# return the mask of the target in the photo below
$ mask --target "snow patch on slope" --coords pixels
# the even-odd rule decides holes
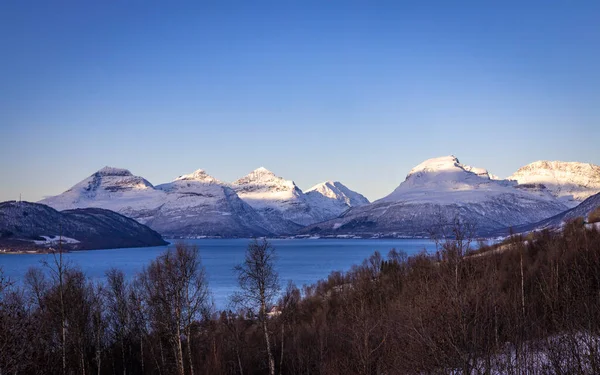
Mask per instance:
[[[61,244],[75,244],[80,243],[80,241],[75,239],[63,236],[56,235],[52,236],[47,236],[43,235],[39,237],[41,237],[45,239],[43,240],[33,240],[32,243],[33,241],[36,245],[53,246],[57,246]]]

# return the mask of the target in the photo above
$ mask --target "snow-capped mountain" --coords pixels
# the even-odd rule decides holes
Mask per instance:
[[[401,184],[389,195],[373,203],[340,183],[329,181],[318,184],[304,192],[292,181],[284,179],[261,167],[230,184],[220,181],[201,170],[177,178],[171,182],[155,186],[125,169],[105,167],[58,196],[47,198],[40,202],[59,210],[94,207],[112,210],[146,224],[166,236],[194,237],[198,236],[249,237],[254,236],[311,233],[327,235],[383,235],[412,236],[427,235],[435,224],[457,217],[477,224],[478,234],[490,234],[503,228],[535,223],[565,211],[580,199],[600,191],[600,167],[582,163],[536,162],[522,168],[508,179],[502,181],[484,169],[461,164],[453,155],[426,160],[412,169]]]
[[[278,234],[291,234],[306,225],[336,217],[350,206],[367,203],[366,199],[337,182],[318,185],[306,195],[291,181],[278,177],[264,168],[260,168],[231,184],[220,181],[200,169],[190,174],[180,176],[171,182],[155,186],[142,177],[136,176],[126,169],[105,167],[78,183],[62,194],[39,201],[58,210],[93,207],[109,209],[135,219],[166,236],[185,237],[203,236],[248,237]]]
[[[304,226],[334,218],[338,216],[350,207],[369,203],[365,197],[349,189],[339,182],[326,182],[316,185],[305,193],[292,181],[278,176],[261,166],[247,175],[235,181],[231,185],[241,199],[248,203],[269,223],[268,228],[276,233],[283,234],[293,233]]]
[[[526,197],[533,193],[545,201],[554,201],[553,195],[543,189],[532,185],[518,186],[517,182],[493,179],[486,169],[462,165],[454,155],[429,159],[413,168],[407,175],[405,180],[389,195],[379,200],[381,202],[393,202],[397,201],[419,203],[434,203],[439,204],[459,202],[465,204],[486,201],[491,197],[506,194],[519,194]]]
[[[600,166],[588,163],[553,161],[538,161],[522,167],[507,179],[517,181],[521,184],[542,184],[556,197],[560,198],[568,207],[574,207],[590,196],[600,192]]]
[[[60,211],[68,209],[94,207],[108,209],[125,215],[145,224],[155,215],[166,198],[164,192],[156,189],[152,184],[142,177],[136,176],[126,169],[105,167],[78,183],[63,193],[59,195],[43,199],[39,202]]]
[[[217,235],[227,237],[265,235],[272,232],[266,230],[264,221],[249,205],[242,201],[232,189],[225,184],[209,175],[204,170],[198,170],[191,174],[181,176],[169,183],[159,185],[155,188],[165,192],[165,199],[159,211],[148,223],[153,229],[167,235],[180,236]]]
[[[169,183],[154,186],[141,177],[134,176],[128,170],[107,167],[100,170],[62,194],[45,199],[39,202],[60,210],[75,208],[94,207],[107,208],[142,222],[166,236],[206,236],[249,237],[259,235],[266,235],[272,232],[264,229],[263,220],[250,206],[239,199],[235,192],[224,184],[200,170],[188,175],[181,176]]]
[[[425,235],[440,221],[449,221],[455,217],[475,223],[479,234],[485,234],[495,229],[527,223],[532,223],[564,211],[568,208],[543,188],[536,189],[529,186],[520,186],[515,181],[495,180],[485,169],[471,167],[460,163],[455,156],[446,156],[427,160],[411,170],[404,181],[389,195],[371,204],[352,208],[347,211],[338,218],[307,227],[302,232],[328,234],[377,234],[406,236]]]
[[[350,208],[369,204],[369,200],[362,195],[351,190],[341,183],[337,181],[327,181],[316,185],[309,189],[305,193],[314,211],[318,211],[320,217],[326,220],[337,217]]]
[[[199,169],[190,174],[182,175],[176,178],[175,181],[192,181],[201,182],[209,184],[213,183],[216,184],[222,184],[224,183],[211,176],[207,174],[207,172],[202,169]]]
[[[235,190],[239,197],[255,209],[269,224],[276,233],[292,233],[301,227],[318,221],[313,216],[312,208],[309,204],[305,195],[291,180],[286,180],[277,176],[272,172],[261,166],[247,175],[233,182],[231,186]]]

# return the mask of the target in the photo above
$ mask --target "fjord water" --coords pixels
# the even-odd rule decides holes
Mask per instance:
[[[436,248],[432,241],[423,239],[374,240],[344,239],[274,239],[270,240],[277,252],[277,268],[283,288],[290,279],[299,286],[313,283],[328,276],[333,271],[347,271],[354,265],[358,265],[375,251],[379,251],[385,257],[390,249],[402,250],[410,255],[426,250],[431,253]],[[244,239],[200,239],[196,240],[184,240],[186,244],[198,246],[202,262],[208,275],[209,286],[211,290],[216,308],[222,309],[227,307],[228,298],[237,288],[233,267],[243,261],[245,250],[250,240]],[[168,246],[157,247],[80,251],[65,254],[64,258],[73,266],[77,267],[93,280],[101,282],[106,271],[113,267],[120,269],[130,278],[140,271],[159,255],[166,250]],[[52,254],[21,254],[19,255],[0,255],[0,264],[6,276],[17,282],[22,281],[25,274],[30,267],[41,267],[44,260],[51,261]]]

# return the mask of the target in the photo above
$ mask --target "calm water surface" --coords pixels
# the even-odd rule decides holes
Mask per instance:
[[[385,256],[392,248],[405,251],[409,256],[425,249],[432,253],[435,247],[432,241],[421,239],[381,240],[336,239],[273,239],[272,243],[276,249],[278,258],[277,267],[282,285],[286,285],[289,279],[295,282],[299,287],[327,277],[331,271],[348,271],[352,265],[359,264],[377,250]],[[232,270],[235,265],[241,263],[249,240],[245,239],[202,239],[200,240],[185,240],[186,243],[198,246],[203,264],[208,274],[209,284],[217,308],[226,308],[228,297],[236,290],[236,280]],[[82,251],[65,254],[65,258],[73,265],[78,267],[89,277],[95,280],[102,280],[106,270],[115,267],[122,270],[130,278],[143,269],[149,262],[167,249],[167,246],[156,247]],[[0,263],[5,275],[19,282],[30,267],[41,266],[41,262],[46,259],[50,260],[51,255],[39,254],[23,254],[19,255],[0,255]]]

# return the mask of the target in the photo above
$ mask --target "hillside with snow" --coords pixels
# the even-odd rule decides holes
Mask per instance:
[[[159,185],[155,188],[165,193],[165,198],[160,208],[153,218],[148,221],[148,225],[167,236],[186,237],[201,236],[248,237],[272,234],[270,230],[265,229],[266,225],[260,216],[247,204],[240,199],[233,190],[224,183],[212,177],[202,170],[198,170],[191,174],[182,176],[169,183]]]
[[[231,184],[218,180],[200,169],[190,174],[179,176],[173,181],[155,186],[145,179],[125,169],[105,167],[75,185],[60,195],[44,199],[39,202],[59,210],[94,207],[108,209],[135,219],[168,237],[194,237],[201,236],[246,237],[292,234],[306,225],[334,218],[351,206],[369,202],[363,196],[347,188],[339,182],[332,183],[330,189],[316,187],[306,194],[291,181],[277,176],[264,168],[260,168]]]
[[[249,206],[238,198],[233,190],[201,170],[179,177],[170,183],[154,186],[142,177],[132,175],[128,170],[106,167],[88,177],[62,194],[39,201],[58,210],[89,207],[95,207],[109,209],[135,219],[166,236],[185,237],[205,236],[248,237],[272,234],[262,225],[262,218]]]
[[[328,181],[316,185],[306,191],[306,195],[312,207],[318,214],[322,221],[337,217],[352,207],[362,206],[370,203],[368,199],[362,195],[348,188],[340,182],[336,181]]]
[[[49,206],[60,211],[68,209],[94,207],[108,209],[135,219],[141,223],[145,224],[157,213],[165,199],[165,192],[156,189],[150,182],[143,178],[132,174],[129,170],[120,168],[104,167],[75,185],[60,195],[46,198],[38,202]]]
[[[262,167],[251,172],[247,175],[235,181],[231,185],[239,197],[255,209],[265,220],[268,224],[270,229],[276,233],[283,234],[291,234],[305,226],[337,217],[352,206],[357,206],[368,203],[367,199],[362,195],[351,190],[339,182],[326,182],[319,184],[304,192],[291,180],[287,180]]]
[[[109,210],[94,208],[86,208],[67,210],[60,212],[46,205],[36,203],[8,201],[0,203],[0,247],[16,250],[38,250],[50,247],[72,250],[106,249],[111,248],[158,246],[167,244],[157,232],[138,222]]]
[[[363,196],[337,181],[322,182],[303,192],[292,180],[285,179],[262,167],[231,183],[221,181],[200,170],[178,177],[170,182],[154,186],[147,180],[124,169],[105,167],[78,183],[62,194],[40,201],[58,210],[92,207],[105,208],[135,219],[169,237],[194,237],[201,236],[246,237],[275,235],[310,234],[329,236],[344,235],[427,236],[434,225],[457,218],[476,223],[480,235],[493,233],[504,228],[536,223],[564,212],[595,192],[600,191],[600,167],[591,164],[556,162],[536,162],[522,168],[505,181],[483,169],[463,164],[452,155],[427,160],[411,169],[402,183],[390,194],[372,203]]]
[[[560,213],[556,215],[531,224],[527,224],[511,228],[503,228],[493,233],[493,235],[500,236],[506,236],[512,233],[524,233],[533,231],[550,230],[556,230],[562,228],[564,224],[574,219],[579,218],[588,219],[588,217],[592,212],[600,207],[600,193],[598,193],[589,197],[575,207]]]
[[[553,161],[538,161],[520,168],[512,175],[507,179],[516,181],[520,184],[542,184],[556,197],[560,199],[569,207],[575,207],[584,200],[593,195],[600,192],[600,166],[588,163]]]
[[[273,231],[280,234],[291,234],[306,225],[319,221],[314,218],[314,213],[304,193],[298,188],[294,182],[280,177],[262,166],[232,183],[232,187],[241,199],[247,203],[263,217]]]
[[[338,218],[304,228],[303,233],[326,235],[344,235],[348,234],[398,236],[427,236],[434,225],[450,222],[455,217],[477,224],[477,233],[483,234],[509,226],[535,222],[562,212],[568,208],[545,189],[534,186],[522,186],[513,181],[500,180],[494,179],[485,169],[462,165],[455,156],[446,156],[427,160],[412,169],[401,184],[389,195],[369,205],[351,208]]]

